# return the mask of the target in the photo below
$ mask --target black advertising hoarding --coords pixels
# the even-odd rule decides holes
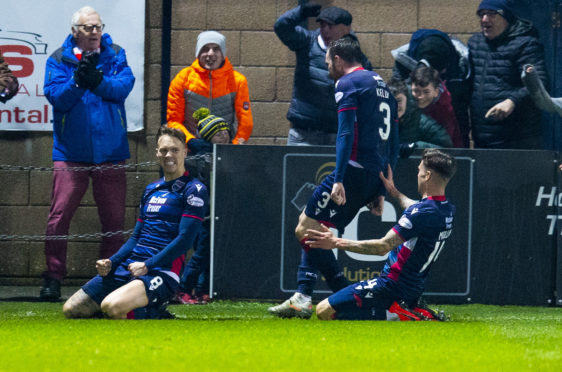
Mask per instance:
[[[552,188],[556,189],[553,152],[513,151],[455,150],[459,170],[448,187],[448,197],[457,207],[454,232],[431,270],[425,294],[431,301],[446,303],[480,303],[545,305],[552,301],[556,279],[556,242],[560,229],[549,221],[557,220],[557,210],[550,198]],[[296,273],[301,251],[293,232],[298,218],[316,184],[334,169],[334,147],[217,146],[214,186],[212,289],[221,298],[285,299],[296,289]],[[344,232],[344,237],[362,239],[382,237],[394,224],[403,212],[387,201],[383,217],[375,217],[365,207]],[[372,277],[383,267],[384,257],[356,255],[339,250],[337,257],[347,278],[352,282]],[[410,158],[399,160],[395,173],[395,183],[400,190],[412,198],[417,196],[416,176],[420,152]],[[319,280],[314,297],[319,300],[331,294],[324,282]]]

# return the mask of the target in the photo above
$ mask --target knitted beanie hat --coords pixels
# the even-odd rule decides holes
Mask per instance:
[[[208,108],[202,107],[194,112],[193,116],[198,122],[198,127],[199,133],[201,138],[209,142],[213,136],[220,131],[224,130],[229,131],[231,126],[222,118],[211,114]]]
[[[477,14],[482,10],[493,10],[498,12],[502,16],[511,24],[516,18],[513,11],[512,0],[482,0],[477,10]]]
[[[214,31],[204,31],[198,35],[196,46],[196,50],[195,57],[198,58],[201,50],[205,45],[212,43],[219,45],[221,51],[224,57],[226,57],[226,38],[221,33]]]

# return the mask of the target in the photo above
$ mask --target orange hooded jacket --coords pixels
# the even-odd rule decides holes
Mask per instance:
[[[233,137],[232,143],[236,144],[247,141],[252,133],[253,125],[253,120],[251,111],[247,81],[244,75],[234,70],[229,60],[225,57],[225,62],[221,68],[214,70],[207,70],[202,67],[197,59],[188,67],[181,70],[171,82],[167,100],[167,126],[182,130],[186,135],[188,141],[194,138],[199,138],[197,122],[192,116],[194,111],[202,107],[208,108],[212,114],[224,118],[231,126]]]

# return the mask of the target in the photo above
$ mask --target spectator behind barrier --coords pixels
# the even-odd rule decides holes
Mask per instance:
[[[399,131],[400,147],[400,157],[406,158],[413,152],[415,148],[429,148],[452,147],[452,142],[444,127],[432,119],[423,114],[414,101],[409,92],[407,86],[403,80],[392,78],[388,84],[390,92],[394,95],[398,105]]]
[[[2,54],[0,52],[0,102],[5,103],[17,94],[19,85],[17,79],[9,68],[7,63],[5,62]]]
[[[232,144],[243,144],[249,140],[253,127],[253,121],[247,81],[244,75],[235,70],[226,55],[226,40],[223,35],[215,31],[205,31],[198,35],[195,54],[196,60],[189,66],[180,71],[170,84],[167,103],[167,116],[168,126],[182,130],[186,134],[188,147],[191,152],[198,152],[208,145],[200,136],[197,126],[197,121],[193,117],[193,112],[202,107],[208,107],[212,109],[214,114],[224,118],[231,128]]]
[[[480,21],[481,32],[474,34],[468,41],[470,61],[474,75],[472,93],[470,104],[472,135],[476,148],[537,149],[542,148],[541,131],[541,114],[520,79],[520,74],[525,64],[532,64],[543,84],[547,85],[548,80],[545,66],[544,49],[538,39],[538,32],[529,21],[519,18],[514,14],[511,0],[483,0],[478,7],[477,14]]]
[[[418,29],[412,36],[409,43],[396,49],[391,52],[395,60],[393,71],[393,77],[409,82],[409,75],[420,62],[439,71],[440,76],[451,95],[452,104],[462,136],[464,147],[469,147],[469,127],[468,108],[471,84],[470,80],[471,74],[470,65],[468,59],[468,48],[460,41],[439,30],[433,29]]]
[[[135,79],[128,65],[124,49],[114,43],[109,34],[102,34],[104,26],[100,15],[91,7],[83,7],[73,14],[71,22],[71,33],[64,42],[47,60],[44,87],[44,94],[53,107],[53,159],[54,163],[52,199],[47,225],[46,236],[67,235],[70,223],[92,178],[93,195],[97,205],[103,233],[123,231],[125,209],[126,177],[124,168],[94,168],[100,166],[112,167],[122,165],[130,157],[127,135],[127,126],[124,103],[134,84]],[[43,300],[57,300],[60,296],[60,283],[66,275],[67,240],[48,240],[45,245],[47,269],[43,275],[44,283],[39,295]],[[108,258],[119,249],[123,241],[122,234],[102,238],[99,258]],[[70,171],[66,167],[93,166],[89,171]]]
[[[451,96],[446,87],[439,77],[438,71],[430,67],[420,65],[410,74],[412,95],[418,107],[428,116],[432,118],[445,128],[452,141],[454,147],[463,148],[463,143],[460,131],[451,102]]]
[[[321,10],[321,5],[310,3],[306,3],[288,11],[279,17],[274,26],[274,31],[281,41],[292,51],[296,53],[296,64],[294,72],[294,82],[291,102],[287,115],[290,126],[287,142],[288,145],[335,145],[338,123],[334,93],[333,81],[329,75],[325,60],[326,52],[329,43],[351,32],[352,15],[346,10],[336,7],[329,7]],[[312,32],[301,25],[310,17],[315,17],[320,27]],[[365,69],[372,70],[372,66],[364,54],[361,63]]]

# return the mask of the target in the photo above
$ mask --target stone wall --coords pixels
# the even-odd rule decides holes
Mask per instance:
[[[249,144],[284,145],[289,123],[285,117],[290,102],[295,56],[277,38],[271,28],[279,15],[297,5],[297,0],[173,0],[171,44],[171,78],[184,67],[193,62],[196,37],[203,30],[216,29],[227,37],[227,55],[235,67],[247,76],[254,113],[254,131]],[[384,78],[389,77],[393,63],[390,50],[407,42],[412,32],[419,28],[438,28],[465,41],[479,29],[475,11],[480,0],[337,0],[316,2],[325,6],[335,5],[348,9],[354,16],[353,26],[364,50],[376,69]],[[0,171],[0,235],[43,235],[50,202],[51,172],[38,170]],[[146,0],[145,131],[129,135],[132,157],[128,163],[138,163],[154,159],[155,134],[160,124],[162,5],[162,0]],[[0,241],[0,285],[21,284],[38,284],[40,275],[44,268],[43,242],[14,240]],[[36,167],[51,167],[52,133],[0,132],[0,164],[29,165]],[[69,243],[68,259],[69,277],[66,284],[80,284],[95,273],[93,264],[97,256],[98,242],[74,240]],[[128,170],[128,185],[126,230],[134,226],[138,201],[144,186],[159,176],[156,167]],[[70,234],[94,233],[101,230],[92,193],[89,189],[71,225]],[[316,22],[311,20],[308,27],[316,27]]]

